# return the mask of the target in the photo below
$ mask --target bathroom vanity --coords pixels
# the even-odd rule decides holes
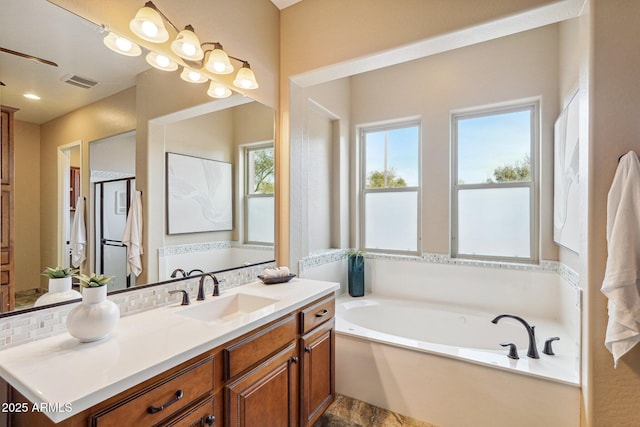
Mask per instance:
[[[10,385],[10,423],[12,427],[42,425],[81,426],[207,426],[305,426],[313,424],[334,399],[334,293],[339,284],[298,279],[289,283],[269,286],[254,283],[227,290],[219,297],[208,297],[206,301],[194,301],[188,306],[173,305],[122,318],[114,335],[103,341],[81,344],[66,333],[3,351],[0,359],[0,372]]]

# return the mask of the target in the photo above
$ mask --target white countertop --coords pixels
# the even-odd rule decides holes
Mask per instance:
[[[0,351],[0,376],[32,402],[36,403],[59,404],[59,411],[45,412],[53,422],[59,422],[188,360],[297,309],[320,297],[334,292],[340,287],[337,283],[300,279],[294,279],[288,283],[267,286],[258,281],[224,291],[221,296],[237,293],[243,293],[277,299],[277,303],[224,323],[205,322],[176,314],[176,312],[206,303],[217,297],[208,296],[205,302],[193,300],[189,307],[182,306],[178,303],[150,310],[142,313],[121,318],[115,330],[108,338],[92,343],[81,343],[66,333]]]

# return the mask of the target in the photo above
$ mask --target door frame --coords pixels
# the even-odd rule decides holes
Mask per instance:
[[[70,200],[69,190],[70,186],[70,153],[72,150],[79,149],[80,163],[80,194],[84,195],[83,186],[83,140],[78,140],[57,147],[57,196],[58,204],[56,212],[56,216],[57,232],[56,236],[57,246],[56,257],[58,266],[66,267],[70,267],[70,262],[67,250],[67,236],[70,231],[70,214],[69,210]]]

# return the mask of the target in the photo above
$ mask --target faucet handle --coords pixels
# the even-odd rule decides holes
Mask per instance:
[[[552,348],[552,342],[561,339],[558,337],[552,337],[548,339],[545,342],[544,348],[542,352],[545,354],[550,355],[555,355]]]
[[[509,347],[509,352],[507,356],[512,359],[519,359],[519,358],[516,345],[513,343],[501,343],[499,344],[503,347]]]
[[[173,294],[183,292],[181,305],[190,305],[190,299],[188,294],[186,290],[175,290],[167,292],[171,295]]]

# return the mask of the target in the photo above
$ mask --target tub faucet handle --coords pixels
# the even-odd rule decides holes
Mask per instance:
[[[552,342],[561,339],[558,337],[552,337],[548,339],[545,342],[544,348],[542,352],[545,354],[550,355],[555,355],[552,348]]]
[[[535,326],[532,326],[527,322],[523,318],[516,315],[508,314],[502,314],[495,317],[491,322],[494,324],[498,324],[498,321],[503,318],[510,318],[515,320],[519,322],[524,326],[526,330],[528,335],[529,345],[527,355],[529,358],[539,359],[539,356],[536,344],[535,335]]]
[[[515,344],[513,343],[501,343],[500,345],[503,347],[509,347],[509,352],[507,356],[508,357],[512,359],[519,359],[517,348]]]

